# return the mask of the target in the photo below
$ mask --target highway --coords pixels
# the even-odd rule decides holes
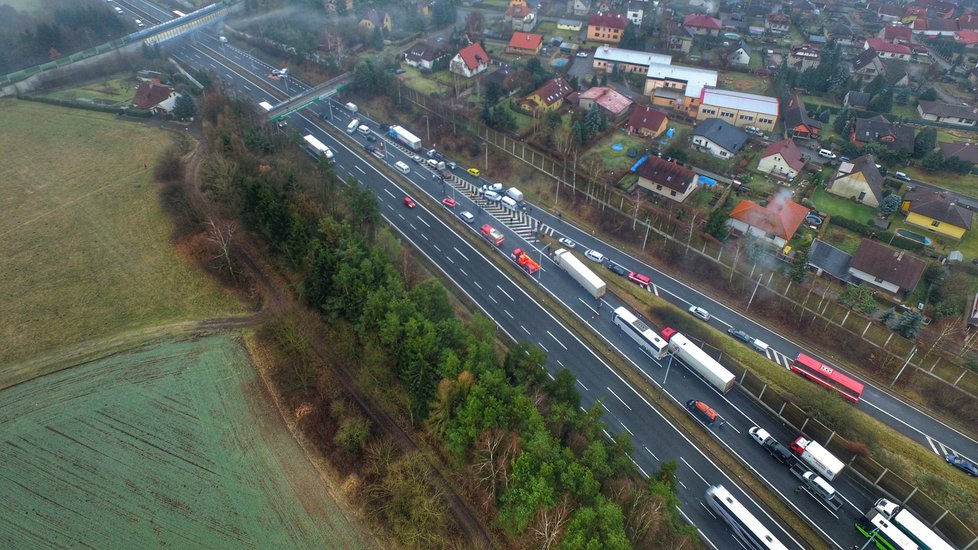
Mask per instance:
[[[434,179],[429,170],[410,161],[408,153],[388,142],[385,148],[389,164],[401,159],[413,168],[405,181],[392,182],[363,160],[364,149],[349,149],[332,135],[344,131],[351,115],[338,104],[316,110],[331,112],[332,133],[322,132],[313,117],[299,113],[289,116],[289,128],[302,133],[308,131],[335,150],[337,172],[342,178],[352,175],[377,194],[384,217],[498,324],[514,340],[526,340],[547,352],[550,371],[566,367],[578,377],[583,404],[588,407],[600,401],[611,431],[630,433],[638,451],[633,458],[645,475],[655,471],[663,461],[674,460],[679,464],[681,512],[701,530],[704,538],[717,548],[731,547],[730,531],[703,506],[703,495],[709,484],[724,483],[788,547],[801,547],[715,464],[608,365],[522,289],[533,282],[528,277],[512,280],[494,263],[502,260],[486,257],[421,204],[415,209],[406,209],[402,197],[429,194],[433,205],[452,192],[460,204],[453,213],[466,209],[476,215],[470,238],[478,238],[475,228],[489,222],[503,231],[507,240],[501,252],[509,252],[518,245],[532,249],[538,243],[522,241],[523,236],[532,236],[534,227],[524,214],[489,212],[469,199],[467,179],[450,186]],[[214,70],[254,103],[279,101],[259,86],[270,84],[285,93],[285,83],[267,79],[271,68],[256,61],[257,75],[244,72],[254,62],[243,52],[200,35],[200,45],[184,44],[176,48],[173,54],[184,63]],[[721,411],[728,420],[724,432],[711,432],[713,436],[763,471],[771,486],[790,492],[797,484],[786,469],[775,462],[745,434],[751,421]],[[590,312],[597,305],[575,282],[545,258],[540,282],[552,296],[576,297],[567,304],[572,310]],[[609,301],[591,323],[597,330],[610,334],[609,346],[618,348],[633,361],[635,368],[649,372],[649,377],[663,376],[665,369],[652,363],[613,329],[607,313],[617,305]],[[697,397],[718,405],[722,397],[679,365],[672,369],[666,390],[674,389],[677,402]],[[857,532],[850,528],[860,508],[868,508],[870,496],[859,494],[857,488],[839,485],[839,490],[857,501],[843,516],[847,529],[827,529],[825,533],[841,549],[861,540]],[[796,510],[814,524],[831,525],[839,520],[813,498],[794,498]],[[790,434],[780,431],[770,419],[760,417],[755,419],[787,444]],[[308,86],[290,77],[292,94]],[[225,55],[238,66],[226,64],[218,53]],[[737,401],[744,399],[735,392],[725,397]],[[363,135],[351,134],[352,138],[365,144]]]

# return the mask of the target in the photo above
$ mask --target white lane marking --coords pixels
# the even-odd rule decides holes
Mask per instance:
[[[684,457],[680,456],[681,461],[686,464],[690,469],[692,471],[703,481],[703,483],[709,486],[710,485],[705,478],[701,475],[700,475],[698,471],[694,468],[686,461]]]
[[[577,383],[581,385],[585,390],[586,391],[590,391],[588,387],[583,384],[580,380],[577,380]]]
[[[425,225],[426,225],[430,230],[431,226],[421,218],[419,218],[419,221]]]
[[[454,259],[453,261],[451,257],[446,257],[446,258],[450,263],[455,264]]]
[[[529,335],[531,335],[530,331],[529,331],[524,327],[526,326],[520,325],[520,328]]]
[[[708,543],[711,547],[715,549],[720,548],[714,543],[705,534],[701,529],[697,528],[697,532],[700,538]],[[683,517],[687,523],[691,525],[695,525],[695,522],[692,521],[690,517],[685,514],[681,507],[677,507],[677,509]],[[711,510],[710,514],[715,518],[716,517]],[[709,509],[707,506],[703,506],[705,508]]]
[[[468,277],[467,273],[462,269],[460,267],[459,270],[463,275],[464,276]]]
[[[543,343],[538,342],[537,345],[541,348],[547,353],[549,353],[549,351],[546,347],[541,344]]]
[[[559,365],[563,368],[567,368],[563,365],[563,363],[558,359],[556,360]]]
[[[408,224],[414,231],[418,231],[417,228],[413,225],[414,224],[409,222]]]
[[[515,302],[515,300],[504,290],[498,285],[496,285],[497,289],[509,298],[510,300]]]
[[[596,309],[592,308],[583,298],[579,298],[579,301],[595,314],[597,314],[598,313]]]
[[[427,236],[424,234],[422,233],[420,234],[422,238],[423,238],[427,241],[429,240]]]
[[[461,256],[468,262],[469,260],[469,258],[465,256],[462,252],[457,249],[458,248],[453,247],[456,252]]]
[[[647,446],[643,446],[644,449],[657,461],[659,461],[659,459]]]
[[[607,407],[608,406],[605,406],[603,401],[599,401],[600,404],[603,409],[610,414],[611,414],[610,408],[609,410]]]
[[[472,282],[481,290],[484,288],[476,281],[473,280]]]
[[[548,377],[552,380],[555,380],[555,377],[548,371],[547,373]]]
[[[384,187],[384,192],[387,193],[390,197],[394,198],[395,196],[391,191],[385,188]]]
[[[549,334],[564,350],[568,350],[568,348],[555,336],[548,330],[547,329],[547,334]]]
[[[498,304],[498,302],[493,296],[489,295],[487,295],[491,301],[492,300],[494,303]]]
[[[626,431],[633,437],[634,437],[634,434],[623,422],[619,421],[619,422]]]
[[[366,173],[360,166],[356,165],[354,167],[363,174],[365,175]]]
[[[606,389],[613,395],[630,411],[632,411],[632,408],[619,397],[611,388],[606,386]]]
[[[432,246],[437,250],[440,252],[441,252],[441,249],[437,246],[439,245],[433,244]]]

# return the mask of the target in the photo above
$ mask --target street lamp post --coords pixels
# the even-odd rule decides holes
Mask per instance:
[[[430,133],[429,119],[428,115],[424,115],[424,118],[426,122],[426,133],[427,141],[431,142]],[[434,145],[431,146],[434,147]]]

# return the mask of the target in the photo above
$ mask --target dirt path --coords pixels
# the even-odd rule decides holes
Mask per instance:
[[[312,347],[325,364],[334,371],[335,379],[340,380],[349,396],[353,398],[378,429],[398,445],[403,453],[416,452],[425,457],[436,481],[445,492],[452,515],[465,537],[469,548],[493,548],[491,538],[468,503],[456,492],[438,464],[430,459],[413,440],[408,431],[404,429],[381,407],[375,403],[352,382],[357,378],[349,369],[327,360],[326,344],[321,333],[312,343]],[[254,326],[288,307],[304,307],[291,295],[282,290],[286,285],[284,280],[277,280],[271,267],[260,260],[261,255],[247,243],[239,239],[239,250],[240,268],[254,281],[261,298],[261,310],[246,321],[236,319],[210,320],[199,323],[199,330],[214,330],[238,328],[238,323],[251,323],[243,326]],[[197,146],[188,158],[185,176],[186,195],[188,202],[206,217],[215,215],[196,183],[196,179],[204,153],[204,139],[198,139]],[[275,393],[267,378],[262,376],[268,393]],[[290,420],[279,406],[279,412],[287,426]],[[315,464],[320,457],[310,456],[310,462]]]

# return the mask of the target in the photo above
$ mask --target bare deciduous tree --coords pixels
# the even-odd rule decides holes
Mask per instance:
[[[547,550],[555,546],[560,539],[566,524],[568,520],[570,507],[566,495],[557,505],[551,508],[541,508],[537,513],[537,519],[534,525],[529,528],[540,549]]]
[[[212,259],[219,262],[222,270],[226,269],[232,280],[237,280],[235,269],[233,256],[234,236],[237,230],[237,226],[234,222],[220,221],[215,221],[213,218],[209,217],[206,223],[207,229],[207,241],[213,244],[217,250]]]
[[[963,322],[961,316],[955,316],[946,318],[939,322],[937,326],[937,333],[933,338],[933,342],[926,352],[920,360],[921,362],[927,358],[941,343],[947,337],[959,334],[963,329]]]
[[[484,486],[495,499],[500,484],[506,485],[508,481],[508,471],[511,460],[516,451],[516,441],[510,432],[502,429],[496,428],[481,432],[476,445],[476,453],[472,464],[478,482]]]

